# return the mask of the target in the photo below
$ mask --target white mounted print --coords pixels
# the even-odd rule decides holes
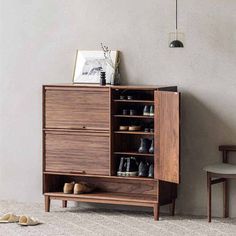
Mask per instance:
[[[111,81],[115,74],[115,69],[110,66],[106,61],[103,51],[83,51],[77,50],[75,66],[74,70],[73,83],[99,83],[100,81],[100,72],[102,71],[106,72],[106,83],[110,84]],[[115,65],[117,62],[118,55],[118,51],[111,51],[111,53],[110,53],[112,61]]]

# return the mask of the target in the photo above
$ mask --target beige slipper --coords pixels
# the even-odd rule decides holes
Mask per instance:
[[[42,223],[39,222],[39,221],[33,218],[31,218],[28,216],[20,216],[19,221],[19,223],[17,224],[24,226],[34,226]]]
[[[0,223],[14,223],[19,222],[19,218],[21,217],[15,215],[11,213],[10,213],[3,215],[0,219]]]

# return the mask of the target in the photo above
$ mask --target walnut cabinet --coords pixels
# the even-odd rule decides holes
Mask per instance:
[[[143,206],[153,208],[155,221],[159,219],[159,206],[171,203],[171,212],[173,216],[177,194],[177,185],[180,181],[180,95],[177,91],[177,87],[149,86],[106,86],[79,84],[70,84],[66,85],[43,85],[43,193],[45,197],[45,210],[50,211],[50,200],[62,200],[63,207],[67,207],[67,201],[71,201],[128,205]],[[154,177],[120,177],[116,176],[120,158],[133,156],[139,161],[146,161],[154,165]],[[63,183],[71,181],[84,181],[96,185],[96,191],[88,194],[63,194]],[[154,153],[138,153],[141,138],[154,139]],[[129,126],[133,124],[140,124],[143,128],[139,131],[123,131],[119,130],[120,125]],[[143,116],[143,106],[154,106],[154,116]],[[134,109],[137,114],[124,114],[123,110],[129,110]],[[143,129],[150,126],[154,129],[148,132]],[[119,99],[122,94],[125,99]]]

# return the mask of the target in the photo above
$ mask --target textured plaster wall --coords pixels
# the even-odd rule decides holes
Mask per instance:
[[[157,84],[178,85],[182,93],[182,182],[179,188],[179,198],[177,204],[178,211],[187,214],[206,214],[206,191],[205,176],[202,170],[203,166],[220,161],[220,154],[217,150],[217,146],[222,143],[231,144],[236,142],[236,76],[236,13],[236,0],[207,0],[203,1],[193,0],[179,0],[179,29],[185,33],[185,49],[168,49],[168,33],[174,30],[175,10],[175,0],[169,0],[42,0],[38,1],[20,0],[0,0],[0,142],[0,199],[10,199],[22,201],[41,201],[41,85],[47,83],[71,82],[74,59],[76,49],[99,49],[102,42],[122,52],[122,62],[121,66],[123,82],[133,84]],[[221,217],[222,211],[222,199],[221,186],[214,187],[213,214]],[[236,216],[235,200],[236,196],[236,181],[231,181],[230,186],[230,216]]]

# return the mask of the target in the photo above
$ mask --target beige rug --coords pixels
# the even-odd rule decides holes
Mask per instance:
[[[58,236],[62,235],[71,236],[93,236],[104,235],[111,236],[115,235],[136,236],[153,235],[164,236],[179,235],[183,236],[202,235],[210,235],[214,236],[223,235],[227,236],[232,235],[236,236],[236,219],[222,219],[218,218],[213,220],[211,224],[207,223],[206,218],[182,216],[177,216],[173,217],[162,215],[159,222],[155,221],[150,213],[107,209],[96,208],[96,206],[89,206],[71,207],[64,209],[53,205],[50,213],[44,213],[42,204],[28,204],[0,201],[0,214],[11,212],[18,214],[26,214],[39,219],[43,224],[38,226],[30,227],[22,227],[16,224],[0,224],[0,236]]]

